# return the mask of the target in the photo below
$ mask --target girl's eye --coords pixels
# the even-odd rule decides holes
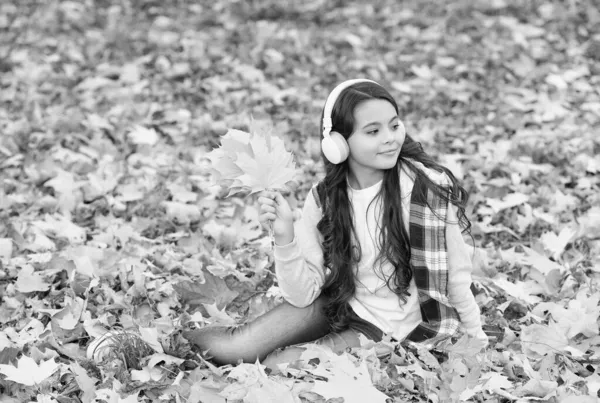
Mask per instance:
[[[398,130],[398,129],[400,125],[398,124],[396,124],[393,126],[394,130]]]
[[[378,133],[378,129],[373,129],[375,130],[368,131],[367,134],[369,134],[373,135]]]

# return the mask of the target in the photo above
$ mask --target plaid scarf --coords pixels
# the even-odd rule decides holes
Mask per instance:
[[[448,202],[435,194],[432,190],[427,187],[422,174],[417,174],[411,196],[410,210],[409,233],[411,248],[411,258],[410,262],[413,269],[413,275],[417,287],[422,317],[422,322],[408,335],[407,339],[416,342],[426,342],[426,344],[433,345],[456,334],[460,326],[460,321],[457,311],[450,304],[448,297],[448,264],[445,233]]]

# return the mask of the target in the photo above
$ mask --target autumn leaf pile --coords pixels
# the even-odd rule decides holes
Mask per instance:
[[[68,1],[26,2],[7,0],[0,4],[0,402],[188,402],[413,402],[482,401],[596,402],[600,388],[599,290],[600,260],[600,10],[597,2],[556,0],[309,2],[272,1]],[[438,353],[385,341],[338,355],[311,345],[299,361],[272,372],[255,363],[217,368],[205,360],[181,336],[182,329],[211,323],[234,324],[253,319],[282,301],[274,277],[269,235],[259,224],[256,202],[216,185],[209,155],[229,128],[249,132],[252,120],[269,123],[294,155],[299,185],[287,198],[298,213],[309,187],[322,177],[318,136],[319,116],[328,90],[343,79],[369,76],[387,86],[397,100],[408,131],[437,159],[450,168],[471,193],[468,208],[474,243],[474,290],[486,327],[499,337],[481,354],[466,338]],[[87,349],[109,329],[117,335],[109,349]]]

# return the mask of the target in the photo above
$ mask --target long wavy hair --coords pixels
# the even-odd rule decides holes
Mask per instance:
[[[407,134],[395,167],[384,172],[381,189],[375,199],[383,201],[379,229],[379,239],[380,253],[375,263],[390,262],[394,270],[392,274],[384,277],[386,284],[399,298],[402,303],[406,303],[409,285],[413,275],[411,264],[411,250],[408,234],[403,223],[402,206],[400,194],[400,168],[406,167],[421,179],[436,195],[457,206],[459,223],[463,231],[469,231],[471,225],[465,214],[468,193],[458,182],[451,171],[439,164],[423,151],[422,145]],[[322,155],[325,167],[325,177],[316,187],[323,213],[317,227],[322,236],[322,246],[324,254],[324,266],[331,271],[321,291],[328,298],[324,308],[332,331],[337,332],[347,328],[350,311],[349,301],[356,292],[355,269],[362,255],[353,224],[353,214],[348,194],[347,177],[349,173],[349,165],[347,160],[340,164],[332,164]],[[367,100],[376,99],[387,100],[399,112],[398,106],[389,92],[379,85],[369,82],[362,82],[353,85],[344,90],[337,99],[332,112],[332,130],[340,133],[347,139],[353,134],[355,121],[354,112],[359,104]],[[426,167],[446,174],[452,183],[445,187],[436,184],[424,173],[416,167],[413,161],[419,162]]]

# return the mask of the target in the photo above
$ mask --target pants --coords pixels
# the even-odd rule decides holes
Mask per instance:
[[[338,333],[331,333],[326,315],[322,312],[327,297],[321,296],[310,305],[304,308],[299,308],[285,302],[251,322],[236,326],[208,326],[195,330],[184,331],[183,336],[198,347],[216,365],[236,364],[240,361],[250,363],[256,362],[257,359],[265,365],[273,368],[274,364],[296,360],[304,349],[298,345],[305,343],[312,342],[329,346],[335,353],[340,353],[349,347],[360,347],[359,332],[374,341],[381,341],[383,333],[378,327],[359,317],[352,311],[348,329]]]

